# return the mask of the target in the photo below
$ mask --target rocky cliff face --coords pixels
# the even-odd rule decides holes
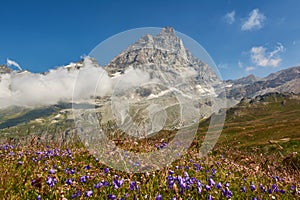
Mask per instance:
[[[131,68],[140,70],[149,73],[151,79],[156,79],[165,80],[171,84],[175,84],[181,81],[188,81],[190,86],[192,85],[211,90],[210,86],[219,83],[220,81],[212,69],[207,65],[192,55],[190,51],[186,49],[181,39],[176,36],[174,29],[170,27],[166,27],[157,35],[145,35],[136,42],[123,51],[111,61],[108,65],[103,68],[112,76],[123,74],[127,70]]]

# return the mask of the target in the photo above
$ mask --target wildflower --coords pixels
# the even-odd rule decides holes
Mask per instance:
[[[246,187],[244,186],[242,186],[241,189],[242,192],[246,192]]]
[[[212,173],[215,177],[216,173],[216,169],[214,168],[212,168]]]
[[[136,189],[137,190],[138,189],[137,184],[135,181],[131,181],[130,184],[130,190],[132,191]]]
[[[55,171],[52,167],[49,171],[49,174],[55,174]]]
[[[157,200],[162,200],[162,195],[158,194],[156,198],[154,199]]]
[[[81,195],[81,191],[77,191],[79,192],[72,194],[74,195],[71,195],[72,200],[73,199],[77,197],[80,197]]]
[[[80,182],[85,183],[87,182],[87,176],[81,176],[80,178]]]
[[[184,172],[184,177],[186,178],[190,177],[189,176],[188,172]]]
[[[18,161],[17,165],[20,166],[24,163],[22,161]]]
[[[104,168],[104,172],[106,175],[109,171],[109,168]]]
[[[109,185],[110,184],[106,181],[103,181],[101,182],[103,186],[108,187]]]
[[[91,167],[88,165],[84,166],[85,171],[86,170],[89,170]]]
[[[276,193],[279,191],[277,186],[278,185],[274,184],[272,186],[273,191]]]
[[[194,163],[194,167],[196,171],[198,171],[202,170],[202,166],[199,164]]]
[[[91,197],[93,193],[93,191],[89,190],[91,191],[86,191],[85,194],[86,197]]]
[[[268,194],[272,194],[272,189],[268,189]]]
[[[208,182],[209,185],[211,186],[215,185],[215,183],[213,179],[211,177]]]
[[[210,194],[208,197],[208,200],[213,200],[212,196]]]
[[[69,178],[69,179],[66,180],[66,184],[69,185],[71,185],[73,181],[73,180]]]
[[[110,195],[107,195],[107,198],[110,200],[115,200],[116,198],[116,196],[112,194],[108,194]]]
[[[253,192],[256,188],[254,184],[251,184],[250,187],[250,188]]]
[[[208,192],[211,188],[209,185],[205,185],[205,188]]]
[[[202,185],[200,181],[198,181],[197,184],[197,192],[200,193],[202,192]]]
[[[41,200],[41,195],[38,195],[36,199],[37,200]]]
[[[104,185],[100,182],[98,183],[94,184],[94,188],[99,189]]]
[[[216,188],[219,189],[223,188],[222,187],[222,185],[220,181],[217,185],[216,183]]]
[[[56,178],[48,177],[47,177],[46,181],[47,185],[50,185],[48,186],[53,187],[56,183],[57,182]]]
[[[113,181],[114,188],[117,189],[121,187],[124,182],[124,179],[118,180],[118,176],[115,176],[114,180]]]
[[[296,188],[296,186],[295,185],[291,185],[290,188],[293,192]]]
[[[262,185],[260,182],[259,187],[262,193],[263,191],[263,193],[266,192],[266,190],[264,186],[263,187],[263,183]]]

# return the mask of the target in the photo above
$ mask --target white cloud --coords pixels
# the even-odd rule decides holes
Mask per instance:
[[[243,63],[240,61],[238,61],[238,64],[239,68],[243,68]]]
[[[255,70],[255,67],[249,66],[245,68],[246,73],[247,72],[251,72],[249,71]]]
[[[235,21],[235,11],[231,11],[233,12],[226,13],[226,15],[224,17],[225,21],[229,24],[233,24]]]
[[[265,47],[261,46],[256,47],[252,47],[250,51],[251,55],[251,58],[252,62],[258,66],[267,67],[277,67],[280,63],[282,60],[280,57],[280,53],[284,51],[285,50],[283,45],[280,43],[278,43],[278,44],[274,50],[270,52],[267,52],[267,50]]]
[[[14,61],[7,58],[7,66],[12,66],[16,67],[20,70],[22,70],[22,69],[18,63]]]
[[[219,69],[228,69],[228,64],[224,63],[220,63],[218,66]]]
[[[249,13],[249,17],[248,18],[242,25],[241,30],[244,31],[249,31],[254,29],[258,29],[262,28],[264,22],[266,18],[263,13],[260,13],[259,9],[254,9]]]

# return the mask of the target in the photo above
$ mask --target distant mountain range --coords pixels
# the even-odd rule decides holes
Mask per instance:
[[[298,67],[293,67],[273,73],[264,78],[258,78],[253,75],[250,75],[241,79],[225,81],[226,87],[226,96],[229,98],[240,99],[244,97],[253,97],[264,94],[272,92],[287,93],[291,93],[300,94],[300,66],[296,66]]]

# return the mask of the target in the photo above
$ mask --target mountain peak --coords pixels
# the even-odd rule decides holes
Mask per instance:
[[[164,27],[159,34],[160,35],[171,35],[176,36],[175,33],[174,28],[170,26],[166,26],[168,27]]]

